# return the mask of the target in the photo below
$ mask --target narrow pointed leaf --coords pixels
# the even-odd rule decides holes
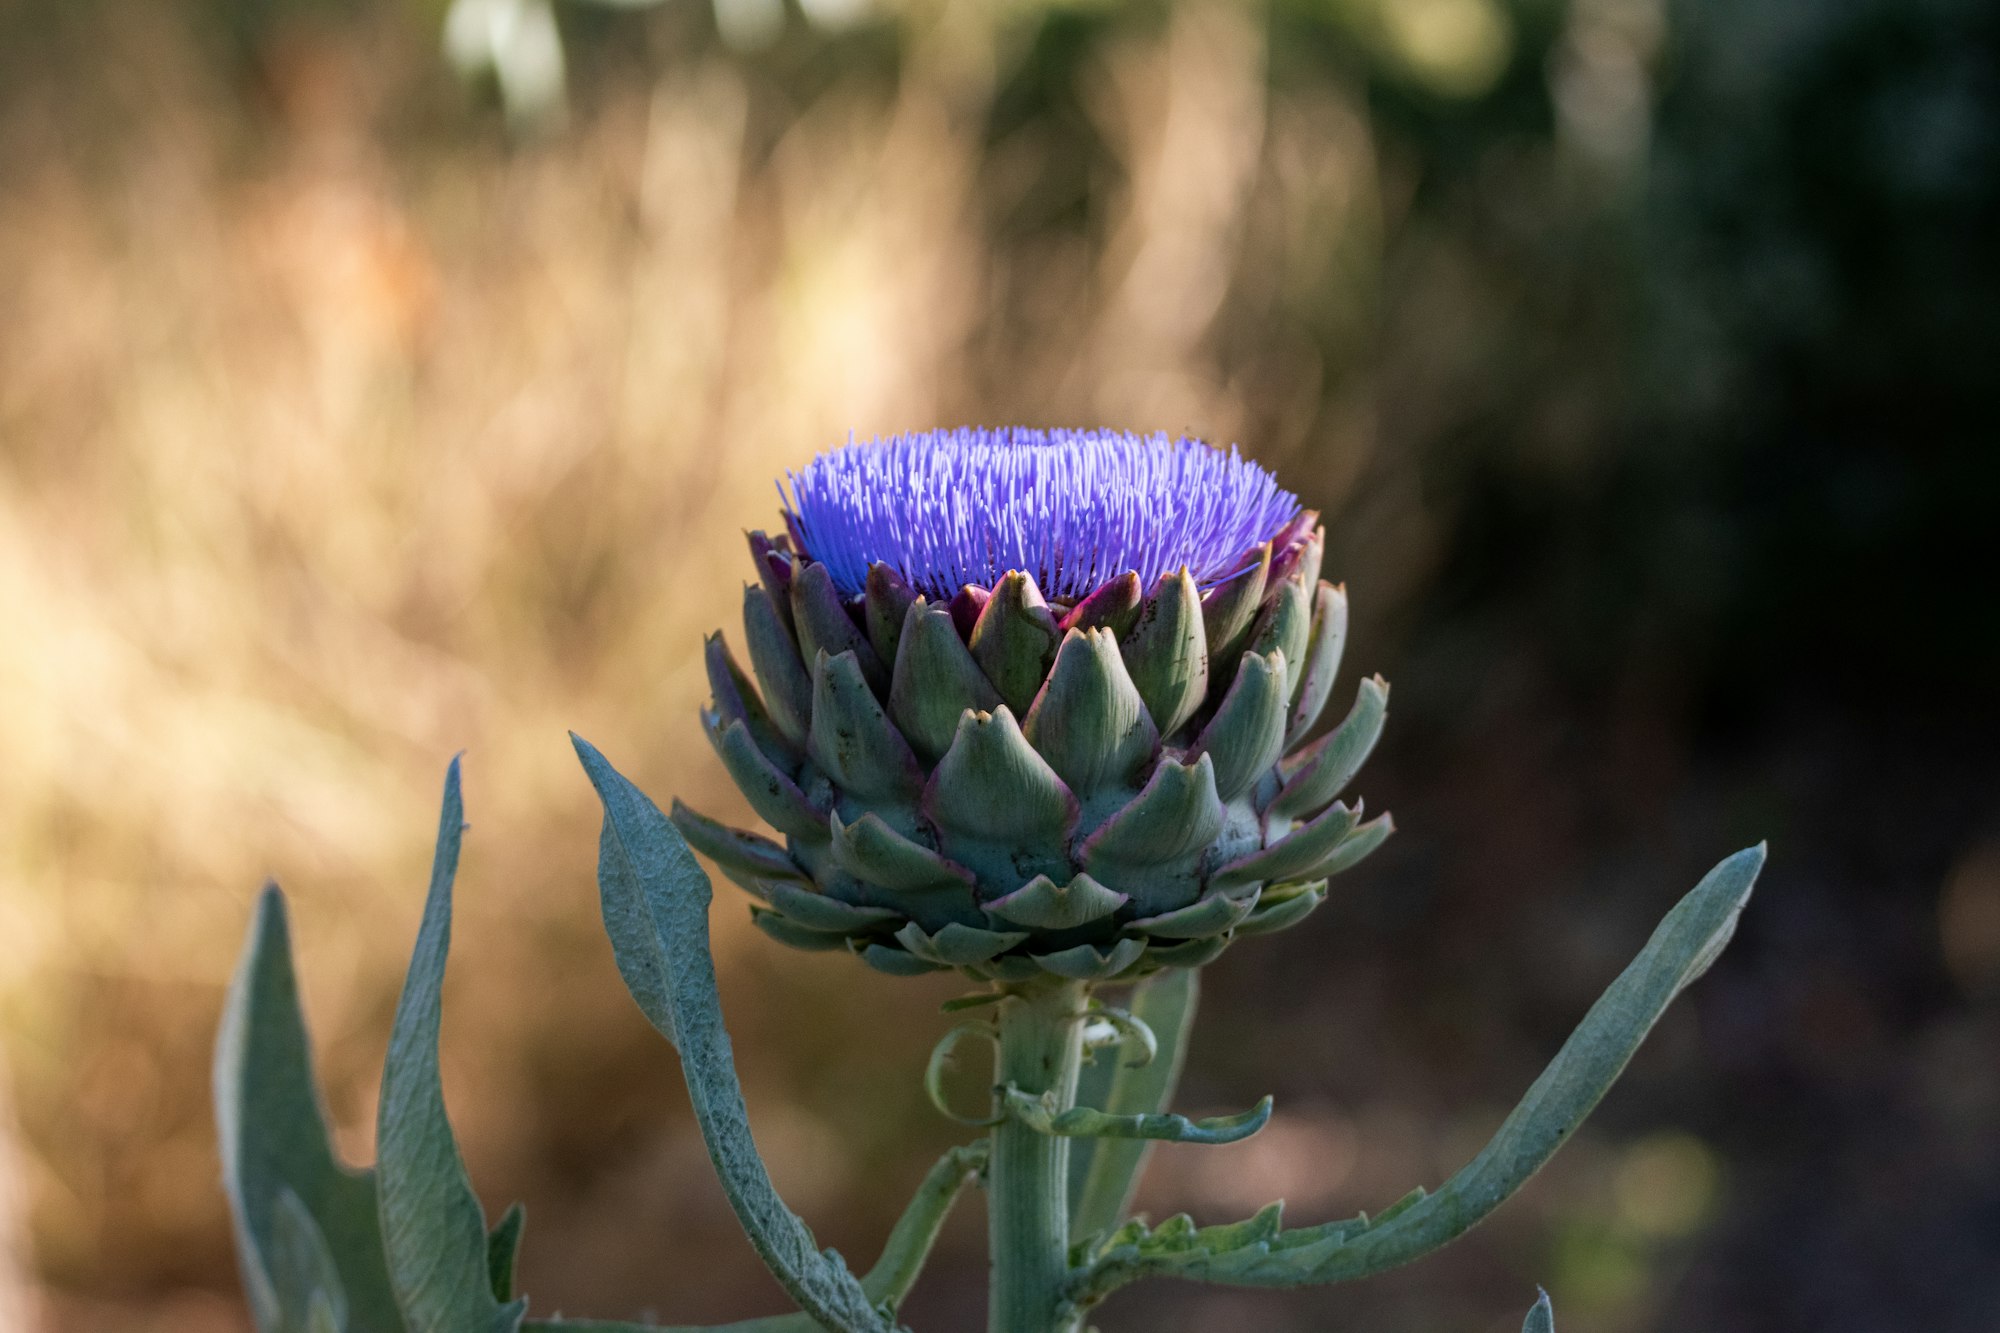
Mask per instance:
[[[1204,624],[1198,589],[1186,569],[1161,577],[1122,648],[1130,676],[1163,738],[1172,735],[1192,716],[1206,692],[1209,672]]]
[[[759,881],[778,880],[805,882],[808,878],[782,846],[757,834],[735,829],[700,814],[677,799],[672,804],[670,818],[691,847],[714,861],[735,881],[761,896],[764,891]]]
[[[1203,729],[1195,751],[1212,759],[1218,798],[1227,803],[1244,792],[1276,762],[1282,752],[1285,726],[1284,659],[1280,652],[1269,656],[1245,655],[1216,713]]]
[[[494,1299],[487,1256],[487,1229],[481,1206],[468,1177],[445,1110],[438,1064],[441,993],[449,948],[453,885],[464,826],[457,759],[448,771],[431,880],[417,939],[393,1023],[380,1092],[377,1121],[379,1217],[391,1283],[411,1333],[511,1333],[520,1323],[527,1302],[504,1304]]]
[[[890,683],[887,667],[849,613],[825,565],[816,562],[805,564],[792,583],[791,601],[802,662],[813,663],[821,651],[832,658],[851,651],[862,674],[872,691],[885,698]]]
[[[890,716],[911,746],[925,762],[935,763],[950,747],[966,710],[991,711],[1001,705],[1000,697],[972,657],[946,608],[919,600],[908,611],[898,649],[890,695]]]
[[[495,1299],[504,1303],[514,1299],[516,1262],[525,1220],[525,1207],[518,1202],[510,1206],[488,1235],[488,1273]]]
[[[715,711],[726,721],[742,721],[760,750],[783,770],[796,772],[799,750],[769,714],[755,685],[736,662],[723,635],[717,632],[704,639],[704,660]]]
[[[1286,669],[1283,692],[1287,707],[1287,729],[1289,733],[1289,705],[1295,694],[1304,669],[1310,643],[1311,616],[1309,599],[1304,589],[1294,582],[1286,582],[1279,585],[1261,613],[1246,646],[1246,652],[1256,654],[1283,652]]]
[[[815,661],[813,708],[809,746],[812,758],[840,789],[865,801],[909,800],[922,788],[922,774],[917,761],[872,692],[852,651],[836,656],[819,655]]]
[[[900,919],[901,914],[889,909],[854,905],[815,890],[786,884],[773,884],[770,900],[773,906],[788,918],[812,929],[852,933],[863,932]]]
[[[1172,969],[1135,985],[1129,1006],[1134,1016],[1152,1028],[1159,1048],[1154,1060],[1136,1067],[1109,1050],[1100,1052],[1082,1073],[1076,1100],[1112,1115],[1144,1115],[1162,1112],[1173,1095],[1182,1071],[1199,994],[1199,972]],[[1072,1234],[1080,1237],[1109,1234],[1126,1216],[1151,1147],[1148,1140],[1083,1140],[1071,1146],[1068,1182]]]
[[[257,1328],[274,1333],[282,1318],[271,1268],[277,1253],[280,1197],[291,1192],[311,1216],[337,1268],[346,1301],[349,1333],[403,1333],[405,1326],[394,1297],[384,1259],[373,1172],[352,1170],[339,1162],[332,1149],[299,1002],[283,894],[273,885],[261,893],[241,959],[229,988],[217,1037],[212,1083],[223,1179],[230,1202],[239,1266]]]
[[[809,841],[823,841],[828,835],[825,816],[808,800],[798,786],[757,749],[742,722],[724,724],[713,712],[704,711],[702,721],[711,743],[729,775],[756,813],[775,829],[791,837]]]
[[[1355,704],[1341,726],[1287,762],[1286,783],[1272,803],[1269,814],[1282,818],[1302,818],[1322,809],[1339,795],[1366,761],[1380,737],[1387,714],[1388,684],[1378,676],[1362,681]]]
[[[752,923],[763,933],[780,944],[807,952],[832,952],[850,948],[853,932],[848,930],[816,928],[805,925],[779,912],[752,907],[751,911]]]
[[[1023,725],[1024,736],[1079,797],[1085,797],[1106,785],[1125,785],[1158,748],[1159,735],[1126,670],[1114,635],[1106,629],[1067,633],[1054,664]]]
[[[1319,583],[1314,594],[1311,627],[1306,655],[1295,689],[1288,720],[1286,744],[1288,749],[1298,744],[1316,723],[1330,697],[1339,670],[1347,634],[1349,611],[1345,588]]]
[[[604,860],[599,869],[607,931],[627,933],[626,950],[651,953],[663,986],[658,994],[634,994],[651,1020],[677,1047],[702,1134],[732,1206],[759,1255],[802,1309],[834,1333],[886,1333],[890,1326],[835,1254],[819,1252],[807,1227],[778,1197],[753,1142],[719,1004],[708,930],[709,884],[681,837],[654,804],[627,781],[586,741],[572,739],[605,808]]]
[[[811,704],[811,680],[789,624],[789,602],[782,615],[768,588],[747,585],[744,590],[743,624],[751,665],[772,722],[794,746],[802,749],[808,736]]]
[[[902,977],[917,976],[947,970],[947,965],[919,957],[904,949],[871,943],[859,949],[858,954],[869,967],[888,975]]]
[[[747,534],[753,561],[763,586],[775,609],[779,611],[788,637],[794,633],[790,591],[796,571],[796,561],[789,549],[789,540],[781,536],[775,542],[761,530]]]
[[[1552,1308],[1548,1293],[1544,1290],[1539,1293],[1539,1298],[1528,1314],[1523,1325],[1522,1333],[1555,1333]]]
[[[1214,893],[1187,907],[1130,922],[1127,928],[1135,934],[1160,939],[1207,939],[1230,931],[1250,913],[1256,902],[1255,891],[1235,894]]]
[[[1156,940],[1149,942],[1145,959],[1148,963],[1176,969],[1192,969],[1202,967],[1215,960],[1234,939],[1233,932],[1172,943]]]
[[[1355,865],[1378,848],[1395,830],[1393,817],[1387,813],[1359,827],[1324,859],[1302,873],[1323,879],[1341,873]]]
[[[1003,701],[1018,714],[1026,713],[1049,670],[1059,639],[1057,624],[1031,574],[1011,570],[995,586],[972,631],[968,645],[972,655]]]
[[[1244,937],[1273,933],[1300,923],[1325,900],[1327,889],[1324,881],[1315,881],[1303,891],[1267,902],[1271,895],[1269,891],[1259,900],[1259,905],[1235,930],[1235,936]]]
[[[1296,828],[1280,840],[1222,867],[1211,876],[1210,885],[1217,890],[1226,890],[1243,885],[1284,880],[1300,876],[1328,856],[1353,833],[1359,818],[1359,811],[1337,802],[1307,824]]]

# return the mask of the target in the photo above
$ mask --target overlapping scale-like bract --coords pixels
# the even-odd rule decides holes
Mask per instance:
[[[1069,601],[1047,601],[1032,575],[1018,570],[940,601],[923,595],[886,563],[871,568],[860,596],[844,597],[827,570],[783,537],[750,536],[760,581],[745,588],[746,671],[717,634],[706,652],[713,699],[703,723],[732,780],[783,841],[724,826],[677,803],[672,817],[689,842],[756,898],[755,923],[779,942],[806,949],[844,949],[895,976],[954,968],[986,980],[1019,981],[1042,975],[1116,981],[1211,960],[1234,939],[1296,925],[1326,896],[1326,880],[1377,847],[1394,826],[1337,800],[1373,747],[1386,717],[1387,683],[1364,679],[1344,723],[1303,746],[1330,697],[1347,629],[1345,591],[1318,579],[1323,536],[1308,512],[1243,556],[1234,572],[1203,589],[1186,568],[1162,576],[1147,590],[1129,573]]]

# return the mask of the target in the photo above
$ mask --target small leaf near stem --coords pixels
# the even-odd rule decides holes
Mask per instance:
[[[1048,1100],[1009,1086],[1002,1095],[1007,1114],[1040,1133],[1063,1137],[1141,1139],[1207,1145],[1222,1145],[1241,1141],[1260,1131],[1270,1120],[1274,1100],[1267,1095],[1251,1110],[1234,1115],[1195,1120],[1173,1113],[1113,1115],[1089,1107],[1073,1107],[1060,1111],[1053,1110]]]

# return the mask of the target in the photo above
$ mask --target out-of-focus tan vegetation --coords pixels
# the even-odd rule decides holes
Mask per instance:
[[[1759,151],[1811,167],[1816,140],[1735,147],[1745,180],[1703,177],[1716,119],[1817,104],[1734,69],[1725,39],[1758,38],[1838,66],[1848,29],[1785,34],[1641,0],[1070,7],[939,5],[788,22],[766,50],[732,50],[706,7],[560,11],[571,69],[567,118],[526,133],[450,78],[433,9],[325,4],[15,3],[0,11],[0,1328],[240,1328],[206,1098],[212,1024],[255,890],[270,875],[292,895],[309,1013],[343,1146],[365,1160],[385,1029],[417,913],[444,760],[466,749],[471,824],[444,1038],[447,1093],[476,1179],[492,1204],[529,1202],[523,1281],[541,1311],[714,1320],[778,1306],[712,1185],[669,1058],[624,997],[594,917],[595,810],[563,732],[586,733],[655,793],[744,814],[698,736],[699,634],[735,621],[747,529],[773,519],[772,477],[834,440],[957,421],[1125,424],[1241,442],[1328,514],[1362,621],[1352,661],[1407,671],[1372,799],[1393,797],[1409,844],[1307,930],[1219,970],[1188,1096],[1223,1106],[1278,1091],[1273,1128],[1241,1148],[1162,1152],[1148,1201],[1213,1220],[1285,1194],[1302,1217],[1378,1207],[1464,1158],[1670,896],[1716,855],[1779,823],[1766,919],[1832,942],[1815,961],[1756,940],[1663,1030],[1616,1103],[1532,1192],[1452,1258],[1354,1293],[1142,1295],[1103,1327],[1500,1328],[1545,1280],[1585,1328],[1835,1328],[1740,1280],[1764,1260],[1748,1220],[1851,1204],[1863,1181],[1846,1146],[1797,1163],[1730,1125],[1887,1098],[1993,1188],[1973,1133],[2000,1098],[1931,1084],[1996,1027],[1991,763],[1932,764],[1853,722],[1846,695],[1716,704],[1724,676],[1821,681],[1824,587],[1797,593],[1771,532],[1835,574],[1876,548],[1816,519],[1933,497],[1878,542],[1952,542],[1964,462],[1950,359],[1884,384],[1860,411],[1945,411],[1945,445],[1907,466],[1812,434],[1840,417],[1855,320],[1896,317],[1908,276],[1855,276],[1784,229],[1736,269],[1700,247],[1787,209],[1754,205]],[[762,1145],[787,1196],[845,1254],[866,1255],[950,1129],[922,1106],[915,1077],[949,984],[898,983],[757,938],[725,888],[716,917],[725,995]],[[1878,901],[1852,847],[1806,848],[1872,793],[1831,789],[1884,752],[1954,796],[1879,872],[1910,898]],[[910,1313],[918,1327],[972,1327],[980,1304],[979,1220],[967,1210]],[[1991,657],[1991,625],[1920,642],[1923,598],[1887,615],[1942,682]],[[1918,943],[1894,966],[1840,946],[1872,912]],[[1907,326],[1971,320],[1935,280]],[[1921,273],[1960,236],[1894,229]],[[1941,176],[1911,208],[1957,206],[1950,134]],[[1838,1235],[1814,1241],[1812,1274],[1844,1269]]]

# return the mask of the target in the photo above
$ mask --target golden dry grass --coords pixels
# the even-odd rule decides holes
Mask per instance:
[[[1370,407],[1302,322],[1367,306],[1383,204],[1364,116],[1335,89],[1267,95],[1263,32],[1229,5],[1195,6],[1110,48],[1082,97],[1113,168],[1087,180],[1085,228],[1002,226],[1068,167],[1060,143],[981,136],[1008,41],[963,15],[911,30],[901,79],[835,78],[807,101],[719,54],[673,55],[654,82],[615,81],[555,136],[515,146],[454,100],[420,19],[276,26],[254,37],[243,66],[171,10],[132,4],[47,19],[39,58],[16,55],[0,98],[0,928],[0,1002],[31,1257],[64,1327],[218,1327],[235,1317],[227,1245],[205,1094],[211,1024],[255,888],[270,874],[293,896],[309,1008],[344,1146],[365,1158],[376,1063],[414,917],[444,760],[467,749],[472,826],[446,1030],[448,1092],[477,1177],[492,1199],[530,1194],[529,1276],[554,1304],[715,1316],[761,1289],[723,1223],[661,1058],[621,994],[593,920],[594,806],[566,751],[565,728],[587,733],[654,791],[740,812],[698,736],[699,635],[735,619],[744,529],[772,521],[774,475],[833,440],[959,420],[1111,422],[1240,440],[1331,506],[1367,459]],[[905,1080],[929,1035],[904,1022],[842,1067],[822,1047],[901,1011],[848,966],[745,950],[741,915],[717,913],[726,991],[780,1182],[852,1251],[869,1245],[884,1202],[852,1193],[863,1164],[901,1182],[943,1136],[919,1111],[873,1112],[868,1079]],[[652,1224],[692,1228],[715,1292],[677,1292],[622,1238]]]

